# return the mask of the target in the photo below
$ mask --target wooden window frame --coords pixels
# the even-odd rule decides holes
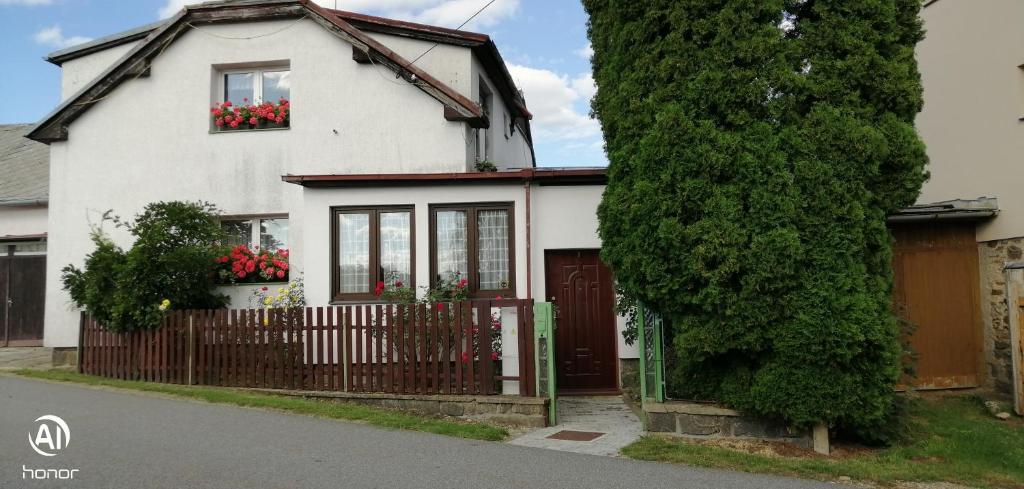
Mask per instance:
[[[379,206],[331,206],[330,211],[330,288],[329,295],[332,304],[344,303],[356,301],[363,302],[388,302],[381,299],[372,292],[375,284],[383,279],[380,268],[380,214],[392,212],[408,212],[410,216],[410,280],[409,287],[415,287],[416,281],[416,218],[414,205],[381,205]],[[338,234],[338,218],[340,214],[360,214],[365,213],[370,215],[370,228],[369,259],[371,271],[370,275],[369,293],[340,293],[340,287],[339,252],[340,242]]]
[[[436,215],[440,211],[465,211],[467,215],[467,278],[470,289],[469,298],[494,298],[499,296],[510,299],[516,297],[516,254],[515,231],[515,209],[514,202],[474,202],[472,203],[457,203],[435,204],[429,205],[429,248],[430,270],[430,286],[434,287],[438,281],[437,256]],[[479,285],[478,225],[477,214],[479,210],[506,210],[508,214],[509,268],[508,287],[500,290],[480,290]]]

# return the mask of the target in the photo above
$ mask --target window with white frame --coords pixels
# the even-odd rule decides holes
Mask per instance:
[[[290,68],[281,66],[274,67],[233,69],[220,71],[220,85],[219,102],[229,101],[236,105],[243,104],[256,104],[264,102],[278,103],[282,100],[290,100]]]
[[[288,218],[283,216],[270,216],[266,217],[244,218],[221,218],[221,225],[225,235],[224,244],[232,246],[245,245],[252,249],[258,249],[271,251],[288,249],[289,245],[288,233],[289,227]]]

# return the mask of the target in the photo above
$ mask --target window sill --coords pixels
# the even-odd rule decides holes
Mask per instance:
[[[245,133],[259,132],[274,131],[281,131],[290,130],[290,126],[285,127],[274,127],[262,128],[240,129],[221,130],[213,129],[209,130],[209,134],[222,134]]]

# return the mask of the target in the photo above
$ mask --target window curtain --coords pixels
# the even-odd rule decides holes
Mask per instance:
[[[380,216],[380,263],[382,280],[394,278],[401,281],[405,287],[412,287],[410,258],[411,254],[411,217],[409,212],[382,212]]]
[[[479,280],[481,290],[499,290],[508,288],[509,268],[508,212],[504,210],[482,210],[477,213]]]
[[[436,250],[437,272],[441,278],[447,278],[451,272],[458,272],[462,277],[466,277],[468,271],[467,216],[465,211],[442,211],[436,213]]]
[[[369,275],[370,218],[369,214],[339,214],[339,249],[340,293],[366,293],[370,292]]]

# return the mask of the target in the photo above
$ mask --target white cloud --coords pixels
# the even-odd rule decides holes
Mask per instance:
[[[0,0],[0,5],[10,5],[29,6],[48,5],[52,4],[52,0]]]
[[[93,38],[78,36],[64,37],[60,25],[55,25],[50,27],[42,29],[34,35],[34,40],[40,44],[48,45],[54,48],[60,49],[90,41]]]
[[[593,48],[591,43],[588,43],[587,45],[580,49],[574,52],[579,56],[586,59],[590,59],[594,53]]]
[[[404,20],[455,28],[487,4],[488,0],[313,0],[322,6],[394,18]],[[497,0],[488,7],[463,28],[467,29],[489,27],[516,13],[520,4],[520,0]],[[202,3],[198,0],[166,0],[165,4],[159,11],[160,19],[172,16],[186,5]]]
[[[512,64],[509,69],[518,86],[523,90],[527,104],[534,117],[532,124],[533,132],[537,139],[550,141],[582,139],[600,137],[600,128],[598,122],[588,116],[585,109],[582,111],[577,108],[580,102],[588,102],[595,92],[593,80],[590,74],[583,74],[572,80],[566,75],[547,70]]]

